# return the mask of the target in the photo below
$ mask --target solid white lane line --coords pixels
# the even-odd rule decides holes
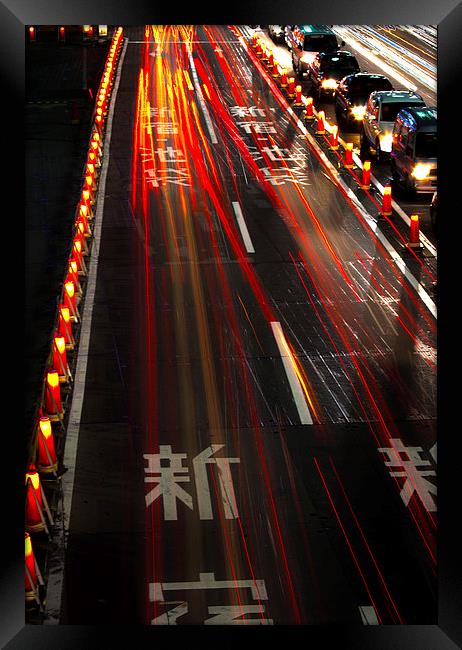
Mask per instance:
[[[211,140],[213,144],[217,144],[218,142],[212,123],[209,112],[205,103],[203,96],[202,91],[198,77],[192,54],[190,47],[187,44],[188,56],[194,80],[194,84],[198,95],[200,106],[204,116]]]
[[[236,216],[236,217],[246,249],[248,253],[255,253],[255,250],[243,216],[241,208],[239,202],[234,202],[232,203]]]
[[[366,625],[379,625],[375,610],[373,606],[359,606],[359,608],[363,624]]]
[[[63,505],[63,546],[67,547],[70,523],[81,415],[84,397],[90,338],[102,228],[105,190],[108,165],[114,108],[122,69],[128,42],[126,38],[121,56],[115,81],[109,109],[103,153],[103,158],[98,193],[98,199],[95,222],[84,308],[82,316],[80,337],[71,406],[66,434],[63,462],[67,470],[62,479]],[[50,573],[47,589],[47,612],[49,617],[43,622],[51,624],[59,624],[64,570],[64,566],[58,571]]]
[[[313,424],[313,422],[303,389],[294,367],[294,361],[282,330],[280,322],[272,321],[271,325],[273,332],[290,386],[300,419],[302,424]]]

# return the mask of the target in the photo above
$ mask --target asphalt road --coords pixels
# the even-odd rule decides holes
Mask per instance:
[[[429,624],[437,621],[436,569],[436,323],[430,291],[437,264],[426,248],[420,256],[402,252],[403,227],[378,220],[374,197],[361,190],[311,127],[306,138],[279,92],[237,34],[226,27],[154,28],[146,39],[143,29],[127,29],[128,42],[113,116],[96,289],[65,566],[61,623],[228,624]],[[360,200],[367,214],[347,194],[348,187]]]
[[[342,49],[353,53],[358,61],[361,71],[386,75],[397,90],[413,90],[421,95],[428,105],[437,106],[436,47],[428,34],[412,27],[402,28],[398,26],[333,26],[339,41],[346,40]],[[436,236],[430,220],[429,207],[432,195],[428,194],[408,195],[398,187],[393,187],[393,195],[407,215],[418,214],[422,231],[434,243]],[[244,27],[242,32],[249,35],[255,32],[272,49],[278,62],[286,67],[289,75],[293,75],[302,86],[303,93],[308,96],[312,93],[310,85],[306,77],[298,80],[292,67],[291,53],[284,43],[274,43],[265,29]],[[372,172],[382,185],[393,184],[389,160],[379,162],[372,160]],[[339,127],[339,133],[344,140],[353,143],[355,152],[360,153],[360,139],[359,128],[347,131],[342,123]],[[315,101],[316,108],[323,111],[331,124],[337,124],[333,100],[324,99]]]

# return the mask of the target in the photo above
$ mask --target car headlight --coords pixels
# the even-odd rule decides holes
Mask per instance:
[[[366,106],[352,106],[350,109],[353,115],[354,119],[361,120],[363,119],[366,111]]]
[[[418,163],[415,167],[412,173],[413,177],[418,180],[422,180],[428,177],[430,173],[431,166],[428,164]]]
[[[315,53],[304,52],[303,54],[302,52],[301,58],[300,58],[303,63],[310,64],[314,59],[316,55]]]
[[[380,136],[380,144],[381,150],[387,152],[391,152],[392,146],[392,133],[386,133]]]
[[[321,84],[322,88],[332,90],[336,89],[338,85],[338,82],[334,79],[326,79],[321,82]]]

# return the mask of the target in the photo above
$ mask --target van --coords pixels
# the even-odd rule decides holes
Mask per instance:
[[[360,133],[361,137],[361,156],[368,156],[372,149],[377,161],[390,157],[392,146],[392,134],[396,117],[399,111],[408,107],[423,107],[427,105],[421,96],[411,91],[397,90],[390,91],[375,91],[371,93],[368,99]]]
[[[391,169],[393,180],[409,191],[435,193],[437,182],[437,109],[433,107],[409,107],[402,110],[397,114],[393,130],[391,158]]]
[[[309,66],[313,61],[317,54],[321,52],[334,52],[345,45],[344,41],[339,45],[336,35],[327,25],[296,25],[288,32],[287,41],[292,54],[292,66],[299,78],[308,72]]]

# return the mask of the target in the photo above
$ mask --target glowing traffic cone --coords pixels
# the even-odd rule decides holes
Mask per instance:
[[[349,169],[353,168],[354,165],[353,160],[353,143],[350,142],[346,144],[345,155],[345,160],[344,164],[345,168]]]
[[[76,288],[77,294],[79,298],[82,296],[83,292],[79,279],[78,274],[78,266],[77,262],[74,258],[70,258],[69,260],[68,275],[66,279],[71,279],[74,283]]]
[[[82,248],[82,255],[88,255],[88,248],[87,239],[85,235],[85,225],[81,222],[77,221],[75,225],[76,232],[75,234],[74,241],[79,240]]]
[[[370,172],[371,165],[370,161],[365,161],[363,164],[362,177],[362,181],[361,188],[365,190],[369,190],[370,189],[371,181],[370,179],[371,175],[371,170]]]
[[[392,190],[391,186],[385,186],[383,191],[382,208],[382,215],[387,216],[392,215]]]
[[[97,128],[100,133],[102,132],[103,123],[103,119],[101,115],[96,115],[95,120],[95,124]]]
[[[252,36],[252,40],[251,45],[254,49],[257,47],[257,35],[255,32]]]
[[[290,77],[288,81],[288,96],[292,98],[293,97],[295,96],[295,79],[294,77]]]
[[[45,510],[52,521],[48,506],[40,481],[39,475],[36,469],[35,465],[31,464],[25,477],[26,491],[25,522],[26,531],[33,533],[45,531],[48,535],[49,533],[45,518]]]
[[[280,83],[283,88],[287,87],[287,71],[285,67],[281,68],[281,76]]]
[[[330,149],[333,150],[338,150],[339,147],[338,142],[338,126],[334,124],[331,128]]]
[[[268,51],[268,67],[272,68],[274,64],[274,56],[272,51]]]
[[[31,42],[35,42],[36,40],[36,31],[34,26],[30,26],[29,29],[29,39]]]
[[[279,75],[278,63],[275,59],[273,63],[272,76],[273,78],[277,78]]]
[[[262,54],[262,61],[266,62],[268,61],[269,53],[269,52],[267,48],[264,48]]]
[[[419,230],[420,232],[419,223],[419,217],[416,213],[410,216],[410,236],[407,245],[410,249],[418,250],[422,248],[422,244],[420,243],[420,239]]]
[[[29,533],[25,531],[25,598],[26,602],[36,601],[40,606],[39,585],[44,585],[37,562],[36,562]]]
[[[71,319],[75,322],[79,320],[79,314],[77,308],[74,282],[71,280],[67,280],[64,284],[64,305],[68,307],[70,311],[71,315]]]
[[[302,98],[302,89],[301,85],[297,85],[295,89],[296,93],[295,101],[294,105],[297,106],[301,106],[303,105]]]
[[[56,473],[58,465],[50,419],[46,416],[42,416],[39,421],[37,440],[37,468],[40,473]]]
[[[317,128],[316,133],[320,135],[324,135],[325,133],[325,123],[324,121],[325,115],[324,111],[318,111],[317,118]]]
[[[305,112],[304,116],[306,120],[310,120],[314,119],[313,103],[313,99],[312,97],[308,97],[306,101],[306,105]]]
[[[90,193],[88,189],[82,190],[81,198],[79,204],[79,213],[82,212],[84,213],[88,221],[92,221],[94,217],[92,208],[91,199]],[[84,210],[80,209],[84,206]]]
[[[75,260],[77,264],[78,274],[81,275],[86,275],[87,271],[85,263],[83,258],[82,245],[80,238],[76,237],[73,243],[73,255]]]
[[[63,417],[64,411],[61,400],[61,396],[59,378],[58,372],[52,369],[47,372],[46,378],[45,393],[45,411],[51,421],[61,421]]]
[[[91,191],[87,188],[83,188],[82,190],[81,197],[81,202],[85,205],[87,206],[88,211],[88,215],[90,220],[94,218],[93,209],[92,210],[93,202],[93,196]]]
[[[63,305],[60,305],[58,321],[58,332],[65,340],[66,350],[73,350],[75,345],[75,341],[73,336],[72,331],[69,308]]]
[[[58,40],[61,42],[65,42],[65,29],[64,25],[59,27]]]
[[[70,372],[69,371],[66,354],[66,350],[65,337],[55,334],[53,338],[53,368],[58,374],[60,383],[65,383],[68,381]]]
[[[94,192],[96,189],[95,177],[89,174],[86,174],[85,177],[84,185],[84,189],[88,189],[90,192]]]

